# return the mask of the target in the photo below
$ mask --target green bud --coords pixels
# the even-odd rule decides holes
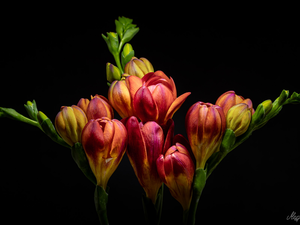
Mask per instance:
[[[289,95],[289,91],[287,90],[283,90],[280,95],[278,101],[278,105],[280,106],[284,104],[284,103],[287,99]]]
[[[34,102],[28,101],[27,100],[27,104],[24,104],[26,110],[30,118],[36,121],[37,121],[37,115],[38,111],[37,106],[35,100],[32,101]]]
[[[118,38],[118,34],[113,32],[107,32],[107,38],[106,36],[102,34],[102,36],[105,41],[107,45],[109,50],[113,55],[118,53],[119,42]]]
[[[227,128],[224,134],[223,139],[221,145],[220,151],[229,151],[231,147],[235,144],[236,136],[233,130],[232,130],[228,128]]]
[[[126,43],[121,54],[121,57],[122,67],[125,68],[125,65],[131,60],[135,53],[131,45],[132,44],[127,43],[127,45]]]
[[[270,100],[266,100],[261,103],[264,109],[265,115],[266,115],[272,110],[273,104],[272,106],[272,101]]]
[[[300,102],[300,94],[299,94],[295,92],[294,91],[290,98],[286,100],[285,104],[299,104]]]
[[[45,120],[49,119],[43,112],[39,111],[37,115],[37,118],[40,125],[42,125],[42,124]]]
[[[252,116],[251,125],[256,125],[260,123],[263,119],[265,116],[265,110],[263,105],[261,104],[263,103],[259,104],[256,110],[255,109],[255,113]]]
[[[111,83],[115,80],[119,80],[121,79],[121,75],[120,71],[117,67],[110,63],[107,63],[106,65],[106,69],[107,81]]]

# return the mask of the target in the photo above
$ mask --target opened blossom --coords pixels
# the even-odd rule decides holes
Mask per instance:
[[[111,104],[119,114],[123,118],[131,116],[136,116],[144,123],[148,121],[154,121],[161,125],[165,125],[168,120],[172,118],[174,114],[184,102],[190,94],[190,92],[185,93],[177,97],[177,92],[175,84],[172,78],[167,77],[162,71],[157,71],[155,72],[151,72],[147,74],[142,78],[131,76],[126,77],[125,80],[119,81],[114,81],[110,87],[108,95],[108,98]]]

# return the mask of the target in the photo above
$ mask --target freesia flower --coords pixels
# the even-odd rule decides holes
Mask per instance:
[[[60,111],[57,115],[55,119],[55,127],[57,131],[64,141],[71,146],[78,142],[81,142],[81,134],[84,127],[88,121],[86,116],[82,109],[79,107],[74,105],[70,107],[62,106]]]
[[[193,160],[185,146],[179,143],[172,146],[167,150],[165,154],[161,154],[157,160],[157,167],[158,173],[161,179],[168,187],[172,196],[178,201],[179,201],[182,206],[184,211],[188,210],[190,205],[192,194],[192,186],[195,169],[195,166]]]
[[[123,119],[130,116],[137,116],[144,124],[148,121],[154,121],[163,126],[167,123],[167,121],[173,117],[174,113],[178,110],[185,100],[190,94],[190,92],[185,93],[178,97],[177,96],[177,92],[175,84],[172,78],[168,78],[162,71],[157,71],[154,73],[148,73],[141,79],[137,77],[133,76],[126,77],[124,81],[114,81],[110,87],[108,95],[108,98],[111,104]]]
[[[92,171],[95,176],[97,181],[97,185],[103,187],[104,190],[106,190],[107,183],[109,179],[118,166],[125,152],[127,143],[127,133],[126,129],[123,124],[119,121],[115,119],[112,120],[106,117],[96,119],[92,119],[87,123],[82,132],[82,145],[84,149]]]
[[[152,200],[153,204],[155,204],[158,191],[162,184],[162,182],[158,174],[156,165],[156,161],[160,154],[162,154],[165,149],[169,148],[173,134],[174,130],[174,124],[172,120],[170,121],[168,130],[166,135],[167,139],[165,141],[165,136],[162,128],[156,122],[152,121],[145,123],[139,122],[136,117],[133,116],[128,118],[124,122],[129,133],[128,140],[127,154],[131,164],[137,177],[140,184],[145,191],[147,197]]]
[[[196,160],[196,169],[200,168],[204,169],[207,160],[213,153],[218,151],[222,140],[223,135],[225,131],[226,125],[225,117],[222,108],[216,105],[209,103],[197,102],[191,106],[186,115],[185,124],[188,137],[190,145]]]

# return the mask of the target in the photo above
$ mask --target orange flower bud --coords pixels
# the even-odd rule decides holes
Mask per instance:
[[[191,106],[186,115],[185,122],[186,129],[191,148],[195,157],[196,161],[196,169],[200,168],[204,169],[207,160],[213,153],[218,151],[222,140],[223,135],[225,131],[226,125],[225,117],[222,108],[216,105],[209,103],[198,102]]]
[[[81,134],[84,127],[88,121],[86,116],[82,109],[77,106],[73,105],[74,106],[68,107],[62,106],[60,111],[57,115],[55,119],[55,126],[57,131],[64,141],[71,146],[78,142],[81,142]]]
[[[142,80],[139,78],[135,76],[126,76],[126,78],[120,81],[114,81],[111,85],[108,92],[108,98],[110,103],[122,118],[124,118],[135,115],[133,107],[133,99],[136,92],[142,85]]]
[[[77,104],[78,108],[79,107],[86,113],[89,102],[90,102],[89,99],[81,98]]]
[[[126,129],[123,124],[119,121],[114,119],[112,120],[106,117],[101,118],[96,120],[92,119],[87,123],[82,132],[82,145],[84,149],[88,159],[91,169],[95,176],[97,181],[97,185],[103,187],[104,190],[106,190],[107,183],[109,179],[118,166],[125,152],[127,143],[127,133]]]
[[[95,97],[91,96],[91,100],[88,105],[86,111],[86,113],[88,120],[101,118],[102,117],[107,117],[111,119],[115,118],[114,117],[114,114],[113,109],[108,101],[104,96],[98,95],[93,96]]]

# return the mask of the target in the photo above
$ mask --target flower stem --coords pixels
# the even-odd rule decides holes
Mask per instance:
[[[97,214],[101,225],[109,225],[109,224],[107,216],[107,209],[108,195],[103,188],[97,185],[96,186],[96,187],[94,195],[94,200]]]
[[[114,58],[118,68],[119,68],[119,69],[122,75],[124,73],[123,69],[121,65],[119,54],[119,52],[115,54],[113,54],[113,56]]]
[[[155,204],[153,204],[152,200],[149,198],[143,195],[142,198],[142,200],[144,212],[146,223],[148,225],[158,225],[160,224],[162,208],[163,200],[164,183],[162,185],[158,192]]]
[[[193,194],[189,210],[188,211],[188,212],[185,211],[183,215],[184,223],[186,225],[195,225],[195,223],[197,208],[201,195],[206,183],[206,170],[199,168],[200,169],[196,169],[194,177],[193,190]]]

